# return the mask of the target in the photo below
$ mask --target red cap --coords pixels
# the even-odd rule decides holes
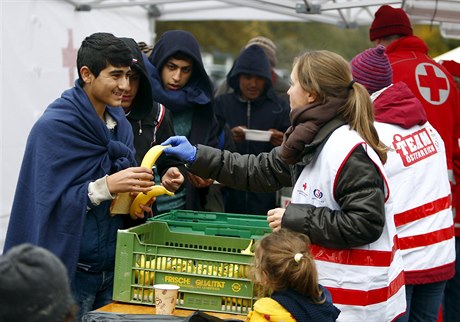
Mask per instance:
[[[412,36],[413,32],[409,18],[403,9],[399,8],[394,8],[388,5],[383,5],[376,11],[374,21],[373,21],[369,31],[370,40],[373,41],[380,38],[384,38],[391,35],[397,35]]]

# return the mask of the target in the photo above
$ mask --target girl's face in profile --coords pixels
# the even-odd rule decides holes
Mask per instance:
[[[295,109],[298,108],[303,107],[315,101],[316,96],[304,90],[301,86],[298,79],[297,70],[297,65],[295,65],[291,73],[290,78],[290,87],[287,93],[289,96],[291,109]]]

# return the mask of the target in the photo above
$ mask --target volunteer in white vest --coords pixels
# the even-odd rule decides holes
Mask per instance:
[[[374,125],[372,106],[369,95],[364,87],[353,82],[349,63],[339,55],[328,51],[315,51],[306,53],[295,59],[289,92],[291,111],[290,115],[291,127],[286,131],[283,144],[270,152],[257,155],[244,155],[222,151],[201,145],[193,146],[183,137],[174,137],[161,144],[173,144],[164,152],[176,156],[187,162],[188,170],[203,177],[209,177],[234,188],[257,191],[273,191],[284,186],[294,186],[291,204],[285,209],[278,208],[269,211],[266,217],[274,230],[284,227],[304,233],[310,237],[319,275],[319,280],[331,293],[333,302],[341,311],[337,321],[391,321],[404,313],[406,308],[403,266],[401,254],[396,243],[396,231],[393,219],[392,204],[382,163],[386,160],[387,149],[379,140]]]
[[[433,322],[437,321],[446,281],[455,275],[455,244],[449,180],[447,173],[447,164],[444,143],[439,134],[428,121],[423,106],[403,81],[392,84],[392,69],[384,47],[380,45],[357,55],[351,62],[353,78],[357,82],[365,86],[373,101],[375,116],[375,125],[381,141],[390,148],[385,168],[389,181],[393,198],[393,207],[400,248],[403,256],[406,281],[407,312],[398,321],[416,321]]]

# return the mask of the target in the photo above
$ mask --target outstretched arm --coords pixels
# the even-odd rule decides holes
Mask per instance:
[[[187,167],[189,171],[203,178],[212,178],[227,186],[237,189],[258,192],[266,192],[275,191],[284,186],[291,186],[290,167],[278,158],[278,149],[274,149],[268,153],[262,153],[258,155],[243,155],[202,145],[192,146],[185,137],[172,137],[166,141],[161,145],[166,145],[170,144],[172,146],[165,149],[164,153],[173,155],[187,162]]]

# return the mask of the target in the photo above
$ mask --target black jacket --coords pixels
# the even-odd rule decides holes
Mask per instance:
[[[384,183],[381,174],[362,147],[358,146],[350,155],[343,168],[338,179],[335,194],[340,210],[334,210],[327,208],[321,208],[306,204],[290,204],[287,208],[282,221],[282,226],[308,235],[314,244],[332,248],[348,248],[366,245],[377,240],[382,233],[385,222],[384,193]],[[188,168],[192,172],[202,176],[214,178],[224,184],[237,189],[256,191],[274,191],[283,187],[290,187],[296,181],[304,166],[313,160],[331,133],[345,122],[335,119],[322,127],[312,143],[306,147],[302,160],[293,166],[289,166],[279,158],[280,147],[275,148],[270,152],[257,155],[242,155],[198,145],[196,161]]]
[[[141,78],[138,92],[133,102],[130,112],[125,115],[130,123],[133,130],[134,138],[134,145],[136,152],[135,156],[138,165],[140,165],[144,156],[149,149],[153,146],[161,143],[171,136],[175,135],[171,115],[167,109],[158,127],[159,104],[153,100],[150,81],[148,75],[146,62],[147,58],[139,49],[137,44],[134,39],[128,38],[121,38],[130,48],[135,59],[131,68],[138,70]],[[157,167],[161,175],[171,166],[183,166],[180,162],[174,158],[161,155],[157,162]]]
[[[125,115],[132,128],[134,136],[135,159],[138,165],[140,165],[144,156],[150,148],[163,142],[171,136],[175,135],[171,114],[167,109],[163,109],[164,113],[161,113],[160,105],[153,100],[151,85],[147,69],[149,65],[146,57],[140,50],[135,40],[130,38],[121,38],[128,46],[133,54],[134,59],[131,68],[137,69],[140,75],[140,80],[138,92],[132,104],[131,110]],[[170,167],[178,167],[183,173],[185,168],[182,162],[173,157],[169,157],[163,154],[158,159],[156,163],[156,170],[161,177]],[[131,220],[129,216],[124,216],[124,221],[127,226],[136,225],[146,220]],[[154,203],[152,209],[154,213],[157,213],[156,206]]]

